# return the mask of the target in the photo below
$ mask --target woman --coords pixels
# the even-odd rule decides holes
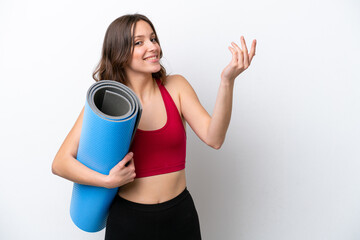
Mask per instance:
[[[165,70],[159,61],[162,56],[160,44],[154,26],[144,15],[135,14],[122,16],[110,24],[105,35],[101,60],[93,76],[96,81],[109,79],[121,82],[131,88],[139,98],[143,108],[142,116],[135,136],[129,152],[117,165],[113,167],[108,175],[103,175],[88,168],[76,160],[77,151],[80,137],[84,108],[81,112],[75,124],[67,136],[54,159],[52,169],[53,173],[77,183],[108,188],[119,187],[119,191],[113,202],[109,213],[106,230],[105,239],[201,239],[199,220],[192,198],[186,187],[185,168],[186,134],[185,129],[185,120],[200,139],[213,148],[219,149],[223,143],[230,120],[232,105],[232,100],[234,81],[237,76],[249,66],[255,53],[256,40],[253,41],[249,55],[243,36],[241,40],[242,49],[234,43],[229,47],[232,57],[230,64],[221,72],[221,82],[212,117],[207,113],[200,103],[194,91],[185,78],[179,75],[167,75]]]

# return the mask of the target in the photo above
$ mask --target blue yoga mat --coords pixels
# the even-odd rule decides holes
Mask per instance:
[[[110,80],[102,80],[92,85],[89,89],[87,93],[80,140],[77,155],[77,160],[92,169],[103,174],[108,174],[113,167],[122,160],[129,150],[130,145],[138,125],[141,116],[142,108],[139,100],[133,91],[124,85],[118,82]],[[70,213],[72,220],[77,227],[87,232],[96,232],[102,230],[105,226],[109,208],[113,199],[117,193],[118,188],[110,189],[74,183],[70,208]]]

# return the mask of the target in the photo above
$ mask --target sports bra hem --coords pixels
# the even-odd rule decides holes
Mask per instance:
[[[163,174],[170,173],[178,171],[185,169],[185,164],[183,161],[182,163],[172,166],[165,167],[158,169],[146,170],[148,171],[137,173],[135,169],[136,177],[134,178],[138,178],[154,176]]]

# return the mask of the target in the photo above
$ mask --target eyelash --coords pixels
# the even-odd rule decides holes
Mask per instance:
[[[133,44],[135,45],[140,45],[138,44],[142,43],[142,41],[138,41]],[[156,38],[152,38],[151,41],[153,42],[157,42],[157,39]]]

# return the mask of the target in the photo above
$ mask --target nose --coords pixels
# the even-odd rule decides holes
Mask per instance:
[[[149,51],[155,51],[157,47],[157,46],[156,42],[152,42],[151,40],[147,41],[146,42],[146,46]]]

